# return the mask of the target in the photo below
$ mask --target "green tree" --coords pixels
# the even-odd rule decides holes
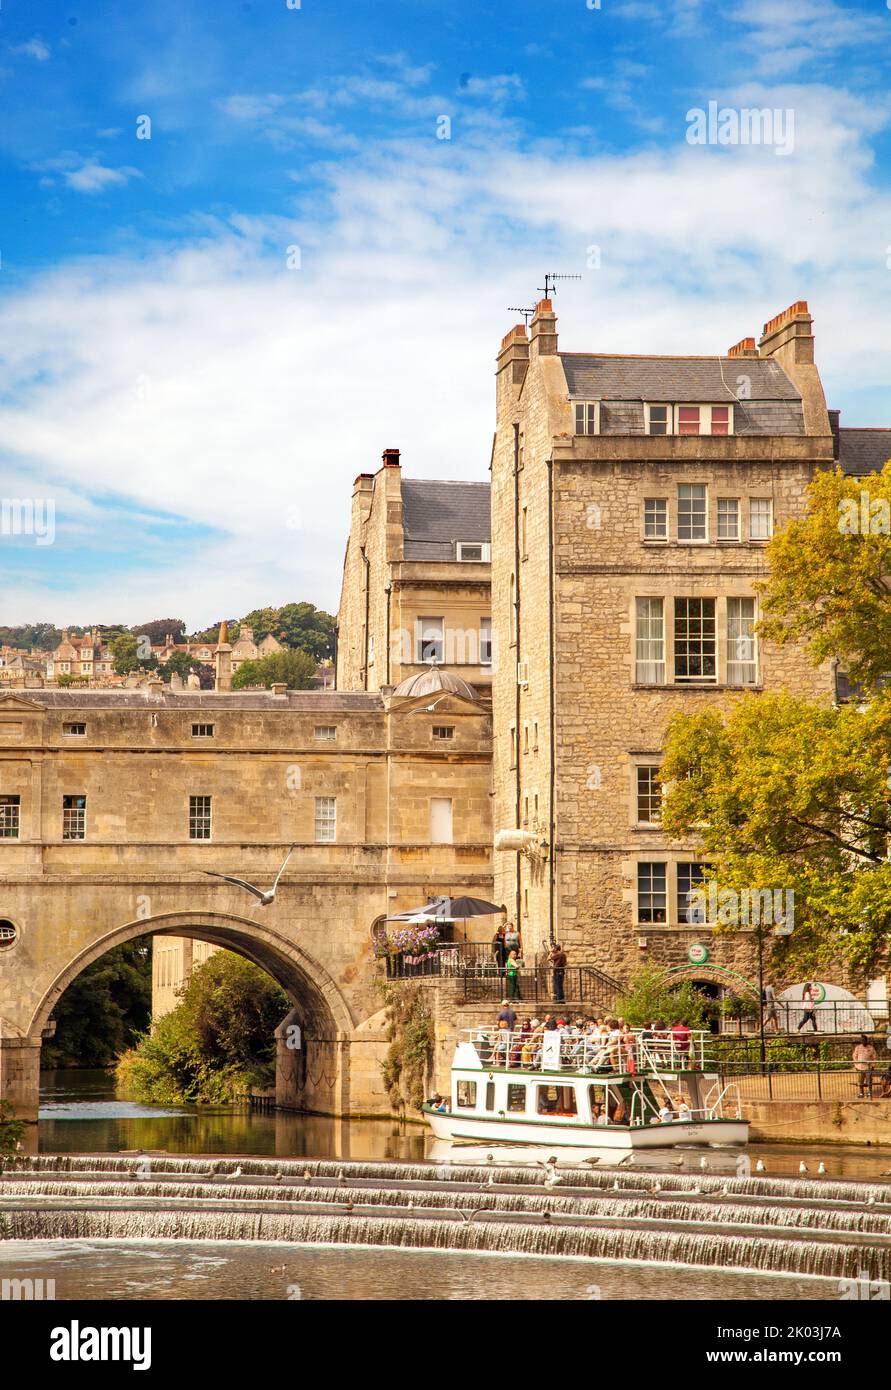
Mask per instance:
[[[56,1034],[43,1044],[42,1065],[47,1066],[107,1067],[147,1029],[151,1014],[151,952],[147,940],[142,938],[124,944],[111,950],[84,970],[64,992],[54,1010]]]
[[[239,625],[239,630],[242,625],[247,625],[252,629],[254,640],[258,643],[278,628],[279,610],[273,607],[265,607],[254,610],[243,617]]]
[[[300,650],[284,650],[256,660],[242,662],[234,674],[232,682],[234,690],[255,685],[267,687],[277,682],[284,682],[290,690],[310,689],[316,668],[316,661],[307,653]]]
[[[891,462],[878,474],[856,477],[842,475],[841,470],[819,472],[811,483],[807,513],[803,518],[792,520],[778,532],[767,548],[771,574],[761,587],[761,635],[778,643],[803,641],[815,665],[829,658],[838,658],[854,680],[874,689],[891,668]]]
[[[180,618],[159,618],[129,628],[130,633],[136,637],[145,636],[149,638],[152,645],[159,646],[163,644],[167,636],[171,636],[174,642],[182,642],[187,624]]]
[[[331,615],[306,602],[288,604],[279,609],[276,634],[286,646],[306,651],[318,662],[331,656],[333,651],[335,620]]]
[[[175,672],[184,679],[193,671],[198,671],[200,664],[185,651],[176,651],[171,653],[167,660],[159,664],[159,668],[162,678],[169,683],[171,675]]]
[[[194,969],[175,1009],[160,1020],[117,1065],[118,1084],[123,1092],[145,1101],[225,1103],[241,1099],[251,1088],[269,1085],[275,1076],[275,1029],[291,1007],[288,997],[263,970],[228,952],[218,952]]]
[[[743,895],[774,889],[794,894],[794,933],[778,942],[764,933],[777,958],[813,973],[843,956],[855,977],[870,977],[887,961],[891,934],[891,860],[887,859],[891,832],[891,692],[885,690],[863,707],[818,705],[783,694],[746,695],[726,715],[710,712],[675,716],[670,725],[660,774],[667,789],[663,810],[663,829],[675,839],[698,836],[717,888],[718,928],[738,926]]]
[[[692,981],[685,979],[672,984],[665,971],[652,967],[639,969],[632,977],[626,990],[615,1002],[613,1015],[624,1018],[632,1027],[640,1027],[648,1023],[662,1021],[668,1025],[680,1020],[695,1029],[707,1028],[710,1013],[714,1006],[695,986]]]
[[[115,640],[111,647],[114,669],[117,674],[125,675],[139,669],[140,664],[137,639],[133,634],[125,634]]]
[[[25,1132],[25,1122],[14,1119],[14,1111],[11,1103],[5,1100],[0,1100],[0,1157],[11,1156],[17,1152]]]

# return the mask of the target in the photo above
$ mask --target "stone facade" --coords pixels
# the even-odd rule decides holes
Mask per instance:
[[[692,944],[706,942],[712,959],[701,976],[719,981],[726,967],[752,977],[751,937],[717,937],[685,920],[685,866],[697,862],[696,845],[668,842],[654,817],[639,815],[638,768],[658,768],[667,724],[674,712],[727,707],[744,689],[789,691],[830,700],[833,688],[829,666],[814,671],[798,650],[749,641],[748,614],[758,615],[754,585],[765,573],[764,533],[800,513],[814,469],[832,465],[838,448],[815,367],[810,315],[801,303],[768,324],[758,350],[750,339],[721,359],[615,359],[558,352],[556,319],[549,301],[540,302],[528,333],[518,326],[503,341],[496,368],[497,425],[492,471],[492,614],[504,654],[493,680],[495,830],[531,829],[545,852],[534,857],[495,850],[495,893],[522,924],[526,954],[537,954],[559,939],[574,964],[590,963],[623,980],[641,962],[680,966]],[[713,418],[722,433],[680,434],[676,422]],[[704,646],[689,635],[702,622],[716,629]],[[666,433],[648,433],[649,420],[670,422]],[[648,897],[646,877],[665,890]],[[709,673],[690,677],[697,661]],[[640,618],[637,600],[652,601]],[[690,525],[690,506],[704,512]],[[696,417],[678,407],[702,407]]]
[[[413,699],[371,692],[174,692],[158,683],[150,691],[39,690],[0,696],[0,793],[7,832],[0,840],[3,876],[0,903],[0,1090],[27,1119],[36,1116],[39,1045],[58,997],[87,964],[125,940],[156,933],[156,982],[164,978],[162,1008],[194,962],[192,940],[238,951],[269,971],[289,994],[305,1040],[302,1058],[281,1098],[291,1104],[337,1113],[386,1111],[381,1077],[369,1059],[382,1055],[381,1004],[372,957],[372,930],[387,915],[420,905],[434,892],[491,896],[490,717],[487,704],[446,694],[430,714],[425,697]],[[273,903],[266,908],[244,890],[206,873],[229,874],[268,889],[290,845],[296,847]],[[432,802],[449,801],[450,834],[431,845]],[[453,729],[447,744],[434,738],[433,723]],[[350,1066],[353,1043],[365,1060],[356,1071]]]
[[[398,450],[386,450],[378,474],[359,474],[354,485],[350,531],[345,554],[338,627],[336,676],[338,688],[376,690],[390,687],[424,668],[430,659],[463,677],[482,692],[487,692],[496,655],[491,638],[489,491],[487,483],[456,483],[403,480]]]

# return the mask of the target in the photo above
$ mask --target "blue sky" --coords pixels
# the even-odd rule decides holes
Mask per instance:
[[[262,604],[304,599],[336,607],[352,479],[395,445],[409,475],[485,478],[493,423],[493,357],[516,304],[531,303],[546,269],[582,274],[556,295],[562,346],[573,350],[721,352],[795,299],[807,298],[816,319],[818,360],[830,398],[848,424],[891,424],[889,69],[891,10],[883,0],[850,5],[813,0],[600,0],[516,0],[515,4],[331,2],[157,0],[150,5],[7,0],[0,11],[1,155],[4,193],[0,227],[0,496],[55,500],[56,543],[0,535],[0,621],[133,621],[178,613],[193,627]],[[686,112],[713,102],[794,112],[794,148],[689,145]]]

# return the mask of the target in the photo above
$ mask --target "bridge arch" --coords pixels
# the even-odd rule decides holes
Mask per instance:
[[[739,973],[722,966],[715,965],[709,962],[701,965],[692,964],[670,968],[662,973],[668,985],[686,980],[712,983],[732,991],[736,994],[758,998],[758,985]]]

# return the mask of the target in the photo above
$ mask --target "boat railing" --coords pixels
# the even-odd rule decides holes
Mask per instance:
[[[694,1070],[714,1070],[714,1058],[709,1054],[714,1039],[707,1030],[689,1030],[689,1036],[643,1029],[630,1030],[620,1035],[593,1034],[563,1029],[508,1030],[497,1026],[462,1030],[458,1038],[473,1045],[483,1067],[522,1071],[564,1071],[582,1074],[639,1074],[669,1075]]]
[[[735,1113],[731,1116],[739,1120],[742,1116],[742,1104],[738,1085],[734,1082],[722,1084],[720,1080],[713,1084],[704,1099],[705,1117],[711,1119],[730,1117],[724,1112],[732,1109]]]

